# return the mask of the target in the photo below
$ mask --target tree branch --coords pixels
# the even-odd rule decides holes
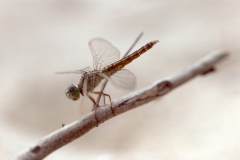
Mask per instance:
[[[214,51],[197,62],[188,68],[178,74],[163,80],[159,80],[151,85],[147,87],[115,100],[112,103],[113,108],[116,115],[120,114],[147,103],[159,97],[164,95],[173,89],[177,87],[198,75],[204,75],[208,73],[213,71],[215,64],[227,56],[228,54],[227,52],[219,51]],[[31,146],[21,153],[14,159],[23,160],[37,160],[42,159],[57,149],[80,137],[85,134],[92,129],[102,123],[114,117],[109,105],[109,104],[97,108],[96,112],[92,112],[87,115],[81,119],[71,123],[56,131],[44,137],[39,141],[35,144]],[[96,121],[96,116],[97,118],[98,121]]]

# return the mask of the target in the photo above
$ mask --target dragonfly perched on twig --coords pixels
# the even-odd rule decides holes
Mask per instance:
[[[111,43],[101,38],[96,38],[89,41],[89,45],[93,58],[93,70],[89,67],[79,70],[63,72],[56,72],[59,74],[68,74],[66,73],[82,74],[78,85],[73,84],[69,85],[65,92],[68,98],[75,101],[79,99],[80,95],[87,96],[97,107],[97,104],[93,97],[89,93],[101,95],[106,96],[109,98],[110,103],[113,114],[114,114],[112,107],[111,97],[107,94],[102,92],[97,92],[93,90],[100,84],[100,82],[104,79],[110,80],[114,85],[120,88],[130,89],[135,87],[136,83],[136,79],[133,73],[126,69],[121,69],[125,66],[154,46],[159,40],[152,41],[148,43],[136,51],[129,55],[121,59],[120,58],[120,53],[118,49],[114,47]]]

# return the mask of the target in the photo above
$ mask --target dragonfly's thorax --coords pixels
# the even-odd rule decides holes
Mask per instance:
[[[99,76],[97,73],[101,72],[99,71],[88,71],[90,72],[86,72],[85,75],[84,73],[80,79],[79,86],[78,84],[79,88],[79,92],[83,95],[83,88],[84,82],[87,76],[87,92],[90,92],[94,90],[100,83],[103,78],[104,77]]]

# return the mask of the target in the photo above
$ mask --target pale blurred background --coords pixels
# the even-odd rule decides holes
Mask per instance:
[[[79,69],[92,65],[92,58],[87,42],[94,37],[101,37],[108,40],[124,54],[142,30],[144,35],[134,48],[134,51],[150,41],[157,39],[161,41],[154,48],[126,67],[134,73],[138,79],[136,88],[131,91],[119,90],[109,83],[105,91],[115,99],[151,84],[157,80],[176,74],[213,50],[220,49],[231,51],[230,57],[218,65],[218,71],[203,77],[198,77],[178,88],[163,98],[116,117],[94,129],[82,137],[51,154],[46,159],[63,160],[96,159],[101,160],[120,159],[133,160],[153,159],[162,160],[208,160],[235,160],[240,159],[240,49],[240,0],[197,0],[167,1],[163,0],[135,1],[120,0],[112,1],[102,0],[82,1],[72,0],[28,1],[12,0],[8,1],[0,0],[0,119],[0,159],[11,159],[24,149],[50,133],[60,128],[63,123],[68,124],[84,116],[79,113],[80,101],[74,102],[66,98],[64,92],[68,85],[79,81],[79,75],[56,75],[55,72]],[[86,98],[84,104],[85,115],[91,109],[92,105]]]

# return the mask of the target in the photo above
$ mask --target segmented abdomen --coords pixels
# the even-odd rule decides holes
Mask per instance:
[[[112,75],[112,74],[121,69],[126,65],[130,63],[132,61],[137,58],[144,53],[150,49],[158,42],[160,41],[156,40],[154,41],[152,41],[148,43],[144,46],[139,49],[133,53],[122,59],[112,64],[105,67],[104,67],[102,72],[105,73],[103,72],[107,73],[108,76]]]

